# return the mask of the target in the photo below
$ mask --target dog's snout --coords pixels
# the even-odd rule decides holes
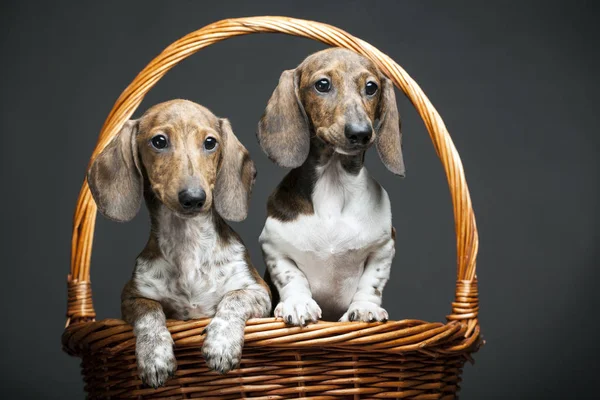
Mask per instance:
[[[371,140],[372,130],[368,123],[362,123],[360,124],[346,124],[344,132],[346,137],[350,142],[352,144],[360,144],[365,145]]]
[[[187,189],[180,192],[178,196],[180,204],[184,210],[189,211],[197,211],[201,209],[204,204],[206,200],[206,194],[204,190],[198,188],[196,189]]]

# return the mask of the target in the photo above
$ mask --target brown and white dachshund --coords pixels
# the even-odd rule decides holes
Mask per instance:
[[[209,368],[225,374],[240,363],[246,319],[268,316],[271,308],[270,291],[252,265],[246,249],[240,238],[223,219],[238,221],[246,219],[251,189],[255,179],[255,168],[247,151],[235,136],[228,120],[215,117],[208,109],[187,100],[173,100],[153,106],[140,119],[127,122],[119,133],[94,161],[88,173],[88,183],[100,211],[104,216],[117,221],[129,221],[138,213],[143,195],[151,218],[151,231],[147,245],[138,257],[132,277],[122,292],[122,318],[132,325],[136,339],[136,354],[140,378],[151,387],[161,386],[176,370],[172,338],[165,324],[166,318],[185,319],[213,317],[207,328],[202,352]]]
[[[268,199],[267,218],[260,240],[267,269],[266,279],[272,287],[275,308],[274,314],[290,324],[302,325],[320,318],[345,321],[386,321],[388,312],[381,307],[383,289],[389,277],[395,250],[395,237],[388,194],[368,173],[364,165],[365,152],[374,143],[384,165],[395,174],[404,176],[400,124],[393,85],[371,61],[351,51],[342,49],[329,49],[309,56],[296,69],[284,71],[259,123],[258,138],[265,153],[279,165],[293,168]]]

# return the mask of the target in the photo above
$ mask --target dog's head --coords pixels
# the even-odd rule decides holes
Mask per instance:
[[[344,154],[356,154],[363,151],[375,142],[382,162],[393,173],[403,176],[405,171],[401,147],[400,123],[393,85],[370,60],[349,50],[334,48],[315,53],[304,60],[296,69],[284,71],[259,123],[258,138],[263,149],[272,160],[283,167],[298,167],[305,161],[309,153],[311,132],[337,152]]]
[[[127,221],[133,218],[140,208],[145,178],[147,187],[162,204],[181,217],[192,217],[209,210],[214,205],[218,213],[224,218],[235,221],[243,220],[247,215],[250,193],[255,179],[256,171],[248,152],[235,136],[228,120],[218,118],[202,106],[186,100],[174,100],[153,106],[138,120],[128,121],[117,135],[93,162],[87,176],[89,187],[101,213],[109,218],[119,221]]]

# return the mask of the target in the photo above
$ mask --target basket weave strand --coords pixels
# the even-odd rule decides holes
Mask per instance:
[[[82,370],[90,398],[122,397],[127,398],[183,398],[194,397],[274,399],[309,397],[327,399],[353,397],[430,399],[455,398],[463,364],[480,345],[477,280],[475,275],[478,235],[470,197],[460,157],[439,114],[413,79],[389,57],[371,45],[335,27],[317,22],[281,17],[251,17],[219,21],[187,35],[170,45],[143,69],[117,100],[102,128],[89,163],[106,147],[136,110],[149,90],[175,65],[200,49],[229,38],[252,33],[283,33],[318,40],[328,45],[348,48],[372,60],[408,97],[422,118],[446,173],[453,205],[457,245],[457,279],[455,297],[447,323],[431,323],[415,320],[392,321],[385,323],[345,323],[321,322],[304,328],[290,327],[272,318],[250,320],[246,328],[244,356],[240,368],[222,377],[208,371],[200,355],[203,329],[210,320],[168,321],[168,327],[174,338],[179,368],[177,375],[158,391],[141,387],[135,368],[135,340],[130,326],[119,320],[95,321],[90,282],[90,261],[97,207],[85,181],[82,187],[75,211],[72,242],[71,271],[68,278],[67,326],[63,335],[63,345],[66,351],[83,357]]]

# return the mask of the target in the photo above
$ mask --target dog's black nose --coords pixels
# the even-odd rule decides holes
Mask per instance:
[[[206,199],[206,194],[204,190],[200,189],[187,189],[182,191],[178,193],[179,202],[183,209],[187,211],[196,211],[201,209]]]
[[[360,144],[364,145],[368,143],[371,138],[372,130],[369,124],[346,124],[344,133],[347,138],[351,144]]]

